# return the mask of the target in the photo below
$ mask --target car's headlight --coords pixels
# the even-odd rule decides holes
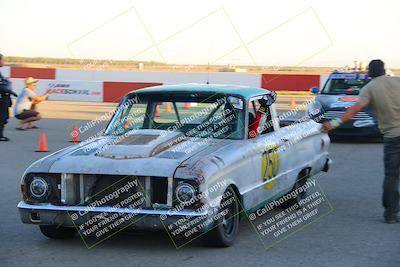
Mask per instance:
[[[176,199],[181,203],[189,203],[195,196],[195,188],[191,185],[187,183],[181,183],[177,185],[175,192]]]
[[[34,177],[31,182],[29,187],[31,196],[37,199],[41,199],[46,198],[49,192],[49,186],[45,179],[44,179],[40,177]]]
[[[323,108],[320,102],[316,101],[312,101],[314,102],[309,103],[307,107],[307,113],[311,119],[314,119],[319,116],[323,114],[324,113]]]

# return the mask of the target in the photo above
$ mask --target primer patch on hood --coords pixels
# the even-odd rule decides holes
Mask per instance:
[[[137,130],[132,132],[126,136],[117,136],[107,144],[104,145],[96,154],[96,156],[115,159],[124,159],[143,158],[152,157],[170,148],[183,140],[182,136],[184,137],[182,133],[156,130],[152,130]]]

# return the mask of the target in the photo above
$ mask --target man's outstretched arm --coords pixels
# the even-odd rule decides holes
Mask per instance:
[[[342,116],[341,118],[337,118],[330,121],[324,123],[323,126],[322,130],[326,132],[327,132],[341,126],[339,125],[350,120],[360,111],[365,107],[367,106],[367,104],[360,102],[359,102],[354,105],[346,110],[346,111]]]

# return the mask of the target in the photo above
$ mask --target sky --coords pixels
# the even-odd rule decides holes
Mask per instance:
[[[174,64],[224,64],[266,66],[336,66],[353,65],[354,59],[366,63],[371,59],[382,58],[390,68],[400,68],[400,17],[397,12],[400,8],[400,1],[392,0],[371,1],[367,0],[337,0],[333,1],[321,0],[250,0],[244,1],[226,0],[139,0],[135,1],[121,0],[0,0],[1,33],[0,38],[0,53],[11,56],[40,57],[55,57],[121,60],[156,61]]]

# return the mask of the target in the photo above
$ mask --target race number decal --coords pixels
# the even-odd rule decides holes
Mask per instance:
[[[270,180],[278,174],[280,167],[280,157],[278,151],[278,146],[276,145],[272,145],[265,148],[264,147],[264,151],[262,155],[262,166],[261,170],[262,174],[261,173],[262,181],[264,182]],[[270,182],[267,182],[264,186],[265,190],[270,190],[274,188],[276,185],[276,180]]]

